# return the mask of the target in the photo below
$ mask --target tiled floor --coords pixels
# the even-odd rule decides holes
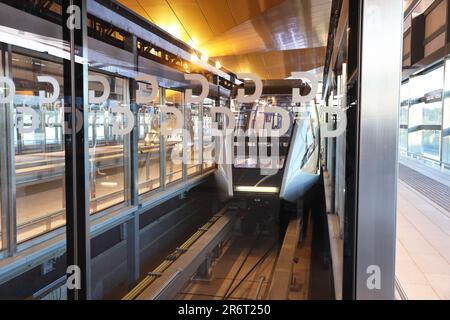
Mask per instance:
[[[450,213],[444,210],[422,195],[405,183],[399,180],[398,187],[397,237],[396,277],[408,299],[450,299]]]

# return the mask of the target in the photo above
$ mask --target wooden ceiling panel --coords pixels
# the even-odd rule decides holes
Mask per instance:
[[[322,66],[325,58],[326,51],[326,47],[302,49],[279,51],[263,52],[238,55],[217,57],[223,65],[235,72],[253,72],[257,74],[263,79],[284,79],[291,76],[291,72],[298,71],[308,71]]]
[[[192,39],[196,45],[198,45],[207,41],[214,37],[214,34],[199,6],[197,0],[168,0],[168,2],[174,11],[176,15],[181,22],[184,28],[189,34]]]
[[[177,38],[182,40],[187,43],[189,42],[190,38],[189,34],[187,33],[182,24],[178,21],[177,17],[172,10],[166,0],[118,0],[120,3],[133,10],[132,8],[137,8],[137,13],[146,18],[164,30],[168,32]]]
[[[228,5],[231,11],[235,24],[237,25],[255,17],[261,14],[267,10],[284,2],[285,0],[232,0],[224,0]]]
[[[228,31],[203,44],[202,47],[208,48],[209,56],[244,54],[259,51],[290,50],[304,48],[320,47],[326,45],[328,34],[328,26],[331,7],[331,0],[316,0],[312,1],[302,0],[287,0],[281,4],[266,11],[262,14],[250,20],[248,20]]]
[[[324,62],[332,0],[118,0],[123,4],[183,41],[207,53],[211,57],[220,61],[223,66],[235,72],[255,72],[265,79],[288,77],[292,71],[310,70],[321,66]]]
[[[225,0],[197,0],[200,8],[205,16],[215,36],[219,35],[234,27],[235,25],[232,14]]]

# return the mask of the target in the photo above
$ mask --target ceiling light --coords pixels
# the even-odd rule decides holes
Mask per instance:
[[[198,63],[199,59],[197,54],[196,53],[192,53],[191,58],[191,62],[194,63]]]
[[[217,69],[221,69],[222,67],[221,63],[219,62],[221,61],[216,61],[215,65]]]
[[[171,25],[168,29],[167,31],[173,36],[179,39],[181,39],[181,31],[178,25]]]
[[[197,47],[195,41],[193,39],[189,39],[188,43],[192,48],[196,48]]]
[[[209,58],[207,54],[203,53],[201,56],[201,60],[205,62],[207,62]]]
[[[275,187],[259,186],[236,186],[234,191],[241,192],[260,193],[277,193],[279,192],[279,188]]]
[[[117,187],[118,185],[118,183],[116,182],[101,182],[101,186],[108,187]]]

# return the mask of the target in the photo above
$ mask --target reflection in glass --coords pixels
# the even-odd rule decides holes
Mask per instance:
[[[127,89],[126,80],[121,78],[90,72],[90,75],[100,75],[106,78],[110,85],[111,91],[109,98],[103,104],[89,104],[89,151],[90,155],[89,164],[90,193],[91,203],[91,213],[94,213],[125,201],[124,174],[125,155],[124,148],[125,139],[128,139],[129,135],[120,135],[113,131],[113,121],[120,124],[122,128],[126,126],[127,119],[123,115],[111,113],[111,108],[118,107],[129,108],[126,100]],[[101,83],[95,82],[89,82],[89,90],[95,91],[95,96],[97,97],[102,95],[104,89]]]
[[[407,150],[408,146],[408,129],[401,128],[400,131],[399,144],[400,142],[400,149],[405,150]]]
[[[64,153],[62,96],[60,95],[55,103],[47,104],[40,104],[39,91],[45,91],[47,97],[53,94],[53,87],[48,83],[38,83],[37,76],[50,76],[56,79],[60,85],[61,93],[63,82],[61,61],[51,61],[31,56],[13,53],[12,60],[13,64],[12,68],[13,78],[16,85],[16,95],[14,99],[14,131],[16,186],[17,239],[19,243],[64,225],[65,221]],[[33,113],[39,117],[33,120]],[[24,124],[21,130],[20,123]],[[20,109],[24,107],[29,109]]]
[[[206,99],[203,105],[203,168],[208,169],[214,166],[215,162],[214,157],[215,157],[214,146],[214,141],[212,135],[212,122],[211,109],[215,103],[210,99]]]
[[[429,155],[437,160],[439,160],[440,142],[440,130],[424,130],[423,132],[422,145],[422,153],[426,155]]]
[[[409,112],[409,108],[410,102],[409,97],[410,93],[409,91],[410,83],[406,82],[401,85],[400,98],[400,115],[399,119],[400,123],[399,146],[401,151],[407,151],[408,147],[408,134]]]
[[[244,134],[235,139],[235,152],[234,167],[239,168],[254,168],[279,169],[283,168],[287,153],[283,145],[291,136],[293,128],[293,110],[291,107],[292,101],[292,97],[287,95],[283,95],[271,96],[262,96],[259,101],[251,104],[245,104],[241,105],[237,119],[236,128]],[[290,114],[290,126],[287,132],[282,136],[278,138],[278,142],[279,152],[278,157],[271,157],[271,146],[272,142],[262,133],[274,130],[280,130],[282,127],[282,119],[281,115],[270,111],[273,105],[284,109]],[[309,118],[312,112],[308,109],[304,115]],[[239,150],[245,151],[245,154],[239,154]]]
[[[443,116],[442,141],[442,161],[450,167],[450,97],[445,96]],[[450,60],[446,60],[445,75],[445,92],[450,92]]]
[[[183,134],[182,130],[173,130],[176,126],[176,117],[172,114],[165,114],[164,119],[168,135],[166,138],[166,184],[168,184],[182,179],[183,175]],[[166,92],[166,106],[170,108],[177,108],[183,115],[183,94],[178,91],[168,89]]]
[[[2,182],[0,179],[0,233],[0,251],[4,249],[4,245],[6,241],[4,241],[3,237],[7,235],[3,231],[3,226],[2,225],[4,214],[6,215],[6,212],[3,212],[2,196],[1,195],[3,191],[4,185],[3,187]],[[2,58],[4,53],[0,48],[0,76],[5,76],[4,68],[3,64],[3,60]],[[0,96],[4,96],[8,92],[3,92],[4,88],[0,87]],[[0,165],[0,178],[4,172],[2,172],[2,168]],[[0,104],[0,108],[3,108],[3,113],[5,109],[5,108],[3,104]],[[1,119],[3,115],[2,110],[0,110],[0,119]]]
[[[139,105],[139,122],[138,126],[139,134],[139,156],[138,182],[139,186],[139,194],[143,194],[147,192],[151,191],[160,187],[160,138],[159,133],[160,128],[159,109],[156,102],[159,101],[159,91],[158,94],[153,102],[143,105]],[[152,89],[147,87],[147,91]]]
[[[202,164],[201,154],[202,150],[201,137],[202,124],[200,118],[200,108],[198,104],[191,104],[190,107],[186,107],[185,112],[186,129],[186,133],[188,136],[186,143],[187,143],[187,175],[193,175],[201,171],[201,162]]]
[[[413,154],[437,161],[440,161],[442,125],[443,115],[443,104],[442,97],[445,97],[444,82],[444,65],[439,67],[426,73],[415,76],[411,78],[409,83],[402,84],[401,96],[400,119],[400,149],[404,151],[407,145],[407,152]],[[407,101],[409,93],[410,99]],[[408,121],[404,121],[407,117]],[[406,137],[406,129],[408,133]]]

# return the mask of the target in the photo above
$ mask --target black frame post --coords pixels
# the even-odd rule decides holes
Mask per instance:
[[[135,125],[130,134],[129,145],[129,151],[130,171],[129,179],[130,203],[132,207],[139,207],[139,186],[138,179],[139,161],[138,157],[139,149],[139,107],[136,100],[136,92],[138,88],[138,82],[134,79],[130,79],[129,85],[130,93],[130,108],[133,113],[135,120]],[[140,255],[139,232],[139,210],[136,210],[133,214],[132,218],[126,223],[127,258],[128,286],[130,289],[134,287],[139,279],[140,275]],[[126,44],[133,54],[134,71],[138,74],[139,71],[138,62],[139,57],[137,49],[137,36],[133,35],[126,39]]]
[[[64,116],[66,125],[65,140],[66,216],[67,250],[66,254],[68,267],[76,266],[75,270],[80,271],[79,275],[72,272],[67,276],[79,276],[80,283],[79,287],[72,289],[68,288],[68,300],[86,300],[90,298],[91,287],[90,280],[91,271],[90,240],[89,182],[88,167],[89,156],[88,133],[88,64],[75,60],[76,56],[82,57],[82,61],[87,61],[87,7],[86,0],[62,0],[62,12],[63,18],[62,23],[64,44],[69,46],[70,54],[70,59],[64,59],[63,71],[64,77],[64,93],[65,109]],[[68,21],[75,21],[74,27],[70,27]]]

